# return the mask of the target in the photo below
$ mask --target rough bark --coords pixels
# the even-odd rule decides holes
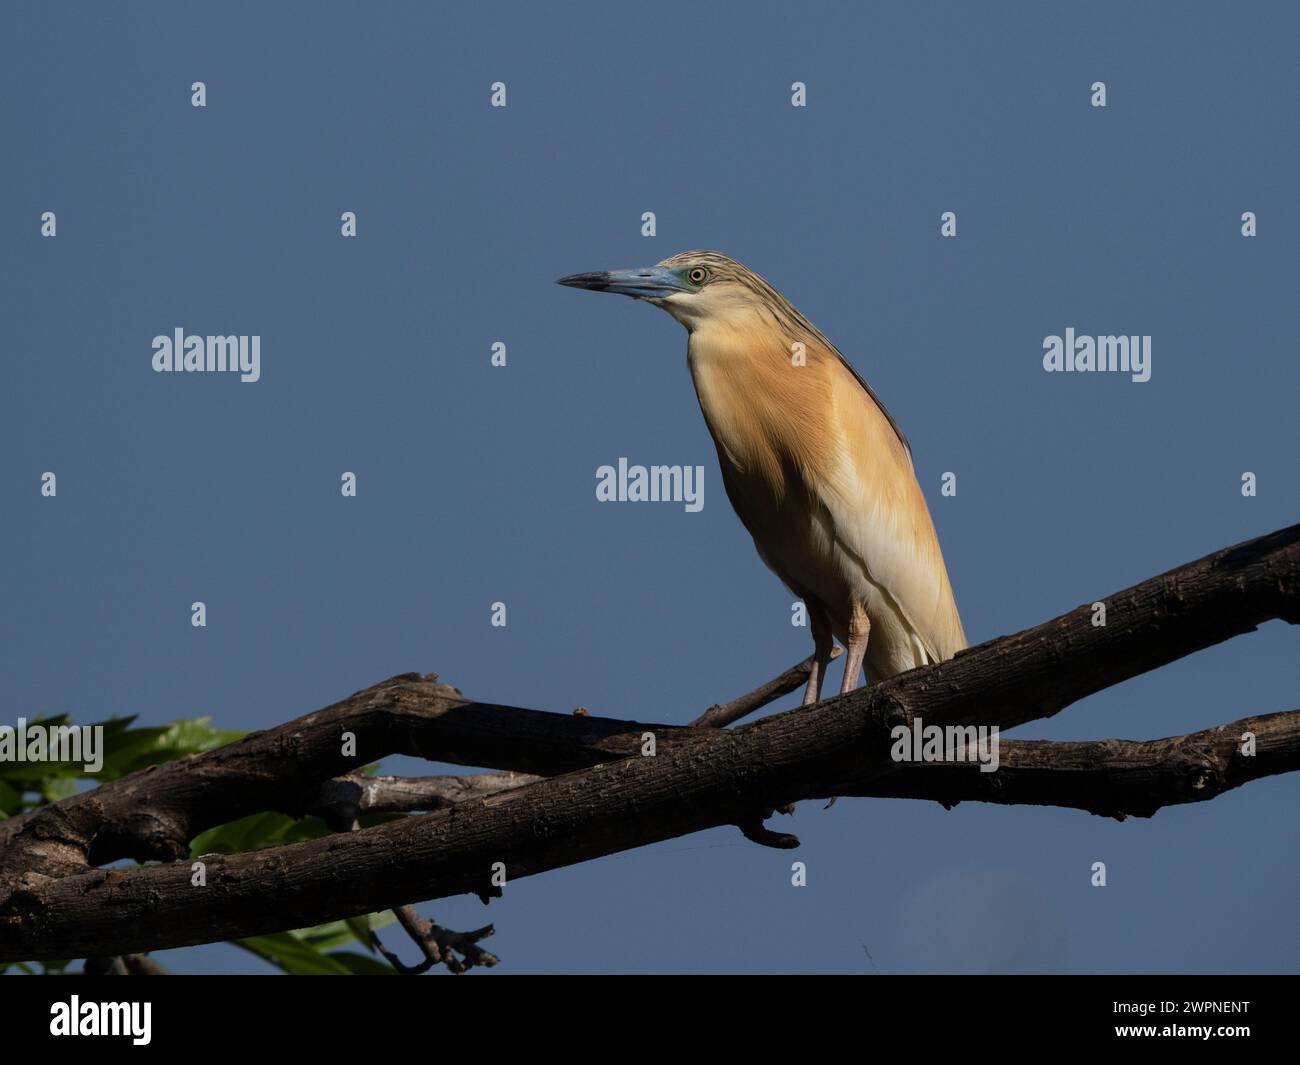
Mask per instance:
[[[1108,625],[1094,626],[1088,604],[1032,629],[981,645],[937,666],[916,670],[806,709],[779,714],[737,729],[678,729],[469,703],[430,677],[403,675],[310,716],[206,754],[151,770],[35,812],[0,838],[0,960],[117,955],[265,933],[467,891],[489,897],[494,863],[504,863],[509,880],[722,824],[741,825],[753,836],[765,811],[805,798],[867,791],[900,772],[888,758],[890,728],[921,716],[927,724],[1012,726],[1049,716],[1085,696],[1275,619],[1300,620],[1300,526],[1224,550],[1106,598]],[[393,752],[533,774],[563,774],[383,826],[253,853],[207,857],[207,888],[191,888],[188,860],[132,869],[89,869],[112,856],[180,858],[197,830],[261,809],[282,808],[287,796],[318,796],[321,783]],[[1183,738],[1165,753],[1178,778],[1200,757],[1208,784],[1248,778],[1226,741],[1211,743],[1212,759]],[[1278,750],[1268,754],[1294,769],[1294,726],[1282,720]],[[657,756],[640,758],[641,735],[655,732]],[[340,754],[344,730],[358,738],[355,757]],[[935,775],[938,798],[961,774]],[[1068,758],[1050,770],[1068,776]]]
[[[1113,739],[1082,741],[1000,740],[1000,764],[995,772],[983,772],[972,762],[903,763],[869,785],[849,787],[840,794],[858,797],[932,800],[950,809],[962,802],[1061,807],[1112,818],[1150,817],[1166,806],[1207,801],[1248,782],[1300,769],[1300,709],[1238,720],[1186,735],[1143,741]],[[412,812],[432,810],[545,779],[522,774],[481,774],[469,776],[369,777],[358,809],[362,812]],[[1240,754],[1246,735],[1255,737],[1254,756]]]

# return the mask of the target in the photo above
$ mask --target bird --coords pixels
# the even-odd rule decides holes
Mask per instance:
[[[802,705],[818,703],[836,638],[846,649],[841,694],[857,689],[862,672],[871,683],[917,667],[945,661],[966,646],[966,638],[932,518],[916,477],[908,439],[871,387],[831,342],[765,279],[720,251],[687,251],[645,268],[580,273],[557,279],[561,286],[626,295],[663,309],[687,329],[687,363],[704,420],[715,445],[726,494],[764,562],[805,605],[814,648]]]

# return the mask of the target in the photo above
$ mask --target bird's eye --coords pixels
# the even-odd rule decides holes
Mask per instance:
[[[688,278],[692,283],[698,285],[704,282],[708,275],[707,271],[703,268],[698,266],[689,270]]]

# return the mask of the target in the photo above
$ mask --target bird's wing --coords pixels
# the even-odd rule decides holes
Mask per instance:
[[[910,464],[911,458],[910,444],[902,430],[889,411],[872,388],[840,351],[832,345],[826,342],[844,369],[855,379],[890,426],[904,449]]]
[[[832,387],[832,432],[838,444],[836,462],[817,472],[818,494],[828,515],[846,566],[860,566],[861,575],[874,586],[881,600],[897,613],[903,632],[874,632],[878,619],[873,619],[873,636],[897,643],[905,637],[916,652],[914,664],[945,660],[967,644],[930,512],[911,466],[911,457],[894,422],[868,391],[865,395],[844,379],[842,387]],[[893,647],[890,657],[907,658],[903,647]],[[847,374],[862,381],[840,357]]]
[[[868,383],[837,347],[828,340],[815,326],[796,310],[791,308],[796,318],[813,339],[815,344],[821,346],[857,383],[890,427],[900,443],[910,464],[911,460],[911,452],[910,445],[903,431],[879,397]]]

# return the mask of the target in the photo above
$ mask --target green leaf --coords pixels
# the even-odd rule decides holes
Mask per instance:
[[[366,949],[371,954],[375,953],[375,949],[371,941],[370,932],[373,926],[371,922],[371,914],[346,919],[345,923],[352,937]]]
[[[152,727],[131,730],[111,738],[105,737],[104,763],[96,778],[106,781],[114,780],[132,771],[140,762],[163,752],[160,742],[167,732],[166,727]],[[170,760],[175,755],[161,760]]]
[[[296,819],[280,813],[268,812],[253,815],[209,829],[195,838],[191,844],[191,856],[197,856],[209,853],[236,853],[318,838],[332,833],[323,820],[315,817]]]
[[[211,715],[193,719],[181,719],[173,722],[168,726],[169,732],[168,743],[183,748],[192,753],[209,750],[241,739],[248,734],[243,730],[230,730],[213,727]]]
[[[110,780],[146,767],[171,761],[193,754],[207,751],[242,738],[243,732],[213,728],[210,716],[196,719],[174,721],[164,726],[136,729],[105,738],[106,753],[104,767],[97,776],[101,779]]]
[[[51,762],[34,763],[12,760],[0,761],[0,778],[28,785],[24,790],[42,790],[42,786],[54,778],[85,778],[101,782],[113,780],[136,770],[209,750],[241,738],[246,733],[213,728],[210,717],[175,721],[167,725],[147,728],[131,728],[134,715],[95,722],[88,727],[103,728],[103,764],[97,773],[87,773],[83,763]],[[72,724],[66,714],[52,717],[31,719],[28,724],[47,728]]]
[[[49,803],[57,802],[76,793],[77,789],[75,779],[67,776],[53,776],[41,782],[40,791],[43,799]]]
[[[0,821],[21,812],[24,807],[22,792],[0,779]]]
[[[366,950],[373,954],[375,950],[370,937],[370,931],[380,929],[396,922],[396,916],[390,910],[358,917],[348,918],[345,922],[357,942],[364,946]]]
[[[38,790],[41,782],[57,777],[73,777],[84,775],[82,764],[53,761],[32,762],[24,760],[27,748],[25,744],[21,750],[16,752],[23,755],[23,761],[17,758],[0,760],[0,779],[31,785],[22,790]],[[27,727],[38,726],[45,728],[69,725],[67,714],[48,718],[35,718],[27,720]],[[20,738],[16,735],[11,742],[16,748]]]
[[[294,930],[291,934],[316,948],[323,951],[352,941],[352,933],[345,921],[339,920],[306,929]]]
[[[265,959],[291,975],[347,975],[353,972],[349,967],[289,933],[278,933],[271,935],[256,937],[235,941],[236,945]]]
[[[288,933],[320,950],[325,951],[351,942],[355,938],[371,950],[367,929],[382,927],[396,920],[390,911],[323,923],[319,925],[291,931]]]
[[[273,844],[285,827],[293,822],[293,818],[274,812],[266,812],[248,816],[210,829],[195,837],[191,845],[191,854],[195,856],[210,853],[234,853],[261,848]]]

